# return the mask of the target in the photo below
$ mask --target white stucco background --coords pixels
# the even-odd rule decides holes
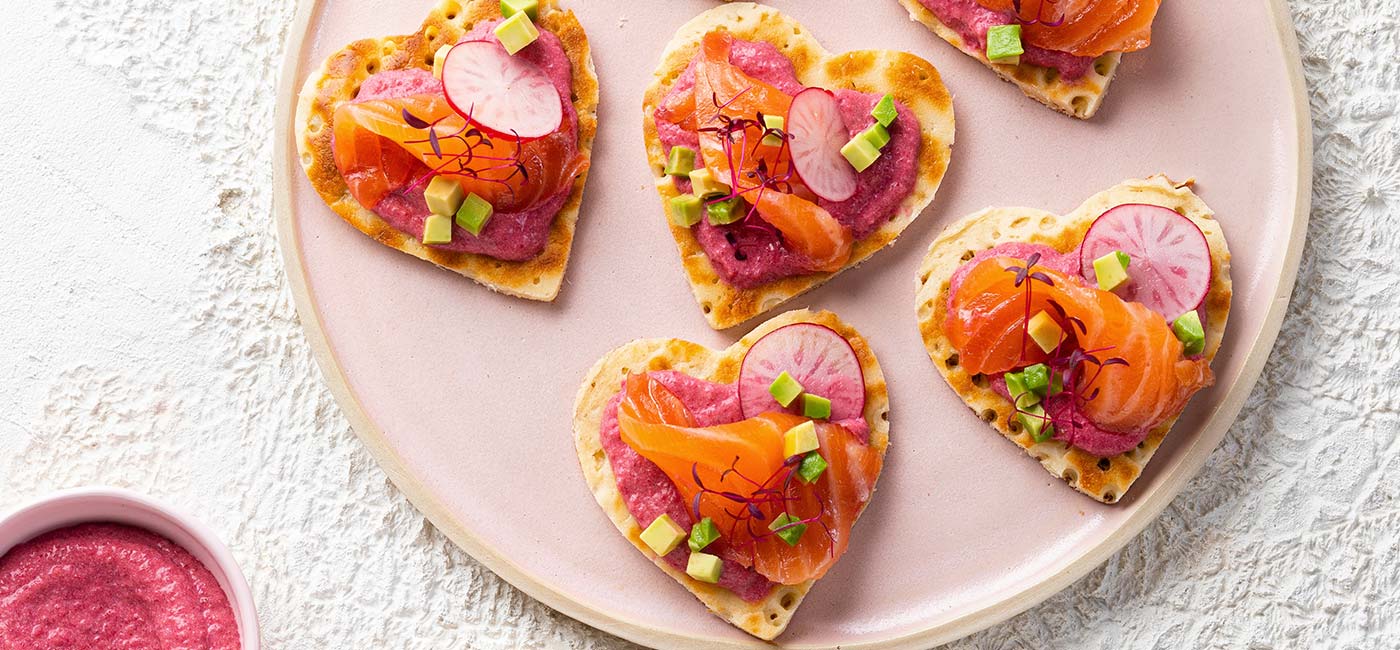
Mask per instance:
[[[628,645],[550,611],[495,577],[437,533],[387,480],[357,441],[323,385],[300,330],[281,268],[271,213],[273,100],[283,41],[294,11],[293,0],[246,0],[230,4],[176,0],[39,0],[5,3],[0,25],[10,56],[0,74],[0,384],[0,509],[61,487],[103,483],[132,487],[193,511],[224,538],[252,579],[267,648],[622,648]],[[1400,0],[1292,0],[1311,95],[1316,147],[1315,205],[1292,306],[1272,358],[1240,418],[1200,475],[1144,533],[1087,578],[1028,612],[952,646],[958,648],[1400,648],[1400,107]]]

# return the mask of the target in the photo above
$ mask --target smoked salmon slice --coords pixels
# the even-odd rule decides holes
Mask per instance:
[[[980,5],[993,10],[1017,15],[1025,25],[1022,36],[1026,43],[1049,50],[1063,51],[1077,56],[1097,57],[1109,52],[1130,52],[1146,48],[1151,43],[1151,27],[1162,0],[976,0]]]
[[[775,411],[734,423],[698,428],[678,396],[647,374],[635,374],[628,376],[617,413],[622,441],[663,470],[689,504],[699,503],[699,517],[712,517],[739,562],[774,582],[791,585],[822,577],[847,548],[853,523],[872,495],[882,464],[882,456],[838,424],[817,422],[820,453],[830,466],[813,484],[806,484],[794,473],[796,465],[783,457],[783,433],[807,419]],[[769,523],[784,513],[807,522],[807,529],[793,547],[769,531]]]
[[[1047,267],[1033,266],[1029,270],[1047,281],[1028,277],[1017,287],[1017,269],[1026,267],[1027,261],[1001,255],[978,262],[951,297],[944,331],[959,354],[959,363],[968,373],[993,374],[1045,361],[1049,356],[1026,334],[1025,319],[1045,310],[1065,332],[1057,357],[1063,359],[1076,349],[1102,360],[1121,358],[1126,364],[1081,365],[1075,387],[1081,411],[1099,427],[1120,432],[1149,429],[1177,414],[1195,392],[1213,383],[1213,374],[1205,358],[1184,359],[1182,346],[1163,317],[1140,303],[1124,301],[1114,294],[1083,285],[1074,278]]]

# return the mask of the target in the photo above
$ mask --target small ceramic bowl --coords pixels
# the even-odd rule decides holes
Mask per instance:
[[[113,522],[145,529],[167,538],[185,549],[209,569],[225,592],[235,616],[243,650],[260,650],[260,641],[257,614],[248,584],[230,552],[207,528],[190,516],[129,490],[109,487],[87,487],[56,492],[23,505],[0,518],[0,557],[15,546],[44,533],[76,524],[94,522]]]

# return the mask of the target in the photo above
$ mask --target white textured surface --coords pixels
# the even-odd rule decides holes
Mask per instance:
[[[271,213],[273,91],[292,0],[247,0],[229,8],[186,0],[43,0],[6,3],[3,28],[13,56],[0,72],[7,108],[1,112],[0,235],[4,248],[0,288],[0,508],[57,488],[102,482],[133,487],[194,511],[224,537],[252,579],[268,648],[619,648],[627,645],[552,612],[503,583],[445,540],[395,490],[356,440],[323,385],[302,337],[281,270]],[[1400,0],[1293,0],[1316,127],[1315,207],[1293,303],[1274,354],[1238,422],[1203,471],[1157,521],[1106,565],[1041,606],[958,644],[957,648],[1144,647],[1400,648],[1400,282]]]

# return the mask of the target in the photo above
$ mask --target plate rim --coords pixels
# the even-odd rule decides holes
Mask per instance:
[[[274,109],[273,204],[277,239],[288,284],[303,332],[326,384],[355,433],[387,476],[417,510],[459,547],[497,575],[544,605],[597,629],[649,647],[686,648],[771,648],[775,645],[755,638],[719,640],[676,634],[639,621],[623,619],[582,604],[559,587],[524,569],[459,523],[425,485],[407,471],[403,461],[362,407],[333,351],[308,282],[292,205],[292,179],[296,176],[294,131],[295,101],[304,72],[300,66],[313,16],[317,15],[325,0],[297,0],[297,11],[286,35]],[[943,645],[993,626],[1027,610],[1071,585],[1106,561],[1150,524],[1198,473],[1234,423],[1272,353],[1296,280],[1311,210],[1313,149],[1311,117],[1297,36],[1287,0],[1259,0],[1267,5],[1281,48],[1293,99],[1297,159],[1295,207],[1279,282],[1257,337],[1251,343],[1239,376],[1197,436],[1184,451],[1180,467],[1142,500],[1136,511],[1102,541],[1031,586],[941,624],[899,636],[841,646],[850,650],[896,650]]]

